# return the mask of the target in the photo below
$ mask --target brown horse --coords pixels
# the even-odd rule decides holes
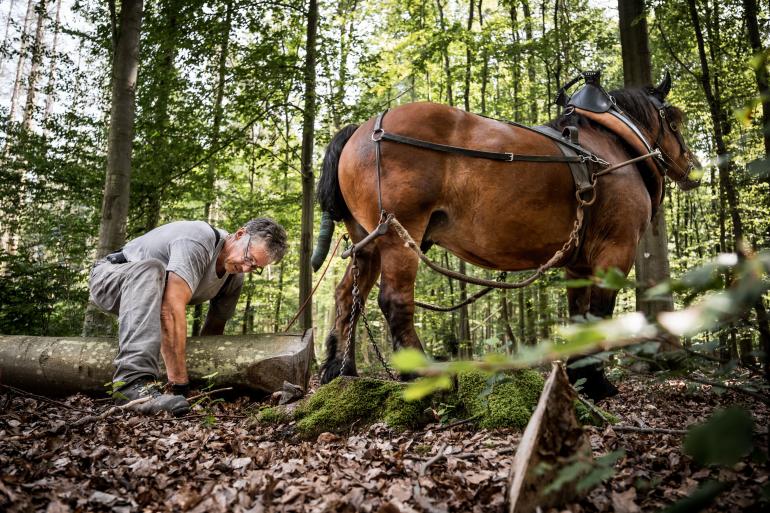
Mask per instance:
[[[568,165],[562,162],[502,162],[381,141],[381,185],[382,209],[393,214],[423,249],[435,243],[468,262],[491,270],[520,271],[539,267],[564,245],[573,227],[577,205],[575,184]],[[665,164],[654,165],[651,159],[624,166],[597,179],[595,202],[588,211],[582,243],[559,263],[569,278],[589,277],[598,270],[614,267],[628,274],[634,261],[637,245],[662,197],[662,184],[665,176],[685,183],[695,160],[677,130],[682,121],[682,112],[664,101],[671,85],[668,76],[660,86],[641,89],[625,89],[610,92],[618,107],[632,119],[649,142],[663,153]],[[344,222],[354,243],[377,227],[380,217],[373,131],[376,120],[371,119],[359,126],[351,125],[341,130],[328,145],[317,195],[323,211]],[[392,133],[451,146],[524,155],[562,155],[553,140],[527,129],[438,104],[416,103],[396,107],[385,115],[382,128]],[[406,347],[423,349],[414,327],[414,285],[419,263],[416,255],[392,229],[357,251],[358,285],[363,302],[380,276],[379,305],[387,321],[395,349]],[[354,330],[358,315],[350,323],[353,279],[350,264],[336,291],[336,321],[326,341],[327,352],[320,376],[324,383],[340,375],[356,375],[355,344],[345,344],[350,330]],[[555,129],[578,125],[581,146],[611,164],[623,163],[639,155],[633,144],[613,129],[597,122],[590,113],[577,110],[548,124]],[[617,291],[597,287],[568,289],[569,315],[612,316]],[[597,398],[613,393],[600,367],[587,374],[586,393]]]

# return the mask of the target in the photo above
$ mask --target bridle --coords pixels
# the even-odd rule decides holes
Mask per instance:
[[[695,164],[689,158],[688,168],[684,171],[669,154],[662,148],[661,144],[666,128],[666,123],[676,139],[682,153],[688,155],[691,153],[685,142],[677,125],[668,117],[667,112],[672,106],[668,101],[660,99],[653,94],[647,92],[647,96],[657,111],[659,124],[657,136],[652,148],[660,153],[660,157],[656,159],[660,165],[664,175],[670,179],[669,172],[673,166],[678,172],[678,174],[686,179],[695,168]]]

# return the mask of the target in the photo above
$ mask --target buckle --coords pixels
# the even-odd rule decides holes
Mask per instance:
[[[513,162],[515,157],[515,154],[510,152],[506,152],[505,154],[507,157],[506,161],[509,162]]]
[[[372,131],[371,140],[374,142],[380,142],[384,133],[385,132],[383,128],[378,128]]]

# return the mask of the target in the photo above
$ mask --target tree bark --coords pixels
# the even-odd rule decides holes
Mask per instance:
[[[173,81],[176,70],[174,63],[177,52],[178,36],[177,9],[166,0],[161,3],[161,11],[165,21],[165,33],[160,42],[160,61],[158,65],[159,80],[157,98],[154,105],[154,135],[150,135],[151,144],[157,153],[162,159],[158,171],[158,186],[152,188],[149,194],[144,231],[150,231],[159,225],[164,189],[162,184],[166,183],[171,173],[172,165],[166,158],[170,153],[170,143],[168,139],[169,117],[168,113]]]
[[[532,415],[519,444],[511,468],[507,495],[508,503],[508,513],[526,513],[559,507],[581,496],[576,487],[577,479],[567,482],[556,491],[544,494],[543,491],[547,484],[553,482],[566,461],[592,461],[592,455],[590,439],[576,417],[574,404],[578,396],[570,384],[564,368],[559,363],[553,363],[551,372],[542,392],[536,408]]]
[[[447,92],[447,102],[450,106],[454,106],[454,101],[452,89],[452,77],[448,49],[448,41],[441,48],[444,64],[444,69],[446,78]],[[446,25],[443,7],[441,0],[436,0],[437,9],[439,14],[440,28],[442,35],[446,35]]]
[[[37,84],[40,72],[40,66],[42,59],[44,40],[43,28],[47,12],[46,0],[41,0],[37,7],[37,18],[35,34],[35,38],[33,44],[31,65],[28,80],[27,96],[22,123],[24,130],[30,131],[34,114],[37,92]]]
[[[214,152],[218,146],[223,115],[223,102],[227,73],[227,62],[233,11],[233,4],[232,0],[227,3],[218,63],[217,86],[215,96],[212,129],[210,140],[210,152]],[[204,217],[211,225],[215,224],[214,205],[216,194],[215,190],[216,184],[216,174],[217,158],[212,155],[208,162],[206,180],[206,191],[208,197],[204,207]],[[192,330],[192,336],[198,336],[202,327],[203,319],[203,305],[199,304],[194,307]]]
[[[670,278],[670,270],[668,250],[668,238],[664,208],[660,207],[645,231],[638,246],[635,261],[636,280],[639,285],[636,291],[636,308],[650,318],[655,318],[659,312],[673,310],[673,298],[670,294],[650,300],[643,297],[647,289]],[[643,0],[618,0],[619,19],[623,60],[624,80],[625,87],[642,87],[652,84],[652,75],[646,14]]]
[[[216,373],[212,383],[216,386],[229,386],[248,391],[267,393],[282,390],[284,380],[307,389],[314,354],[312,329],[302,334],[268,334],[241,336],[217,336],[189,338],[187,344],[187,364],[191,382],[196,385],[208,385],[204,376]],[[3,381],[23,389],[56,396],[77,392],[100,394],[106,393],[104,383],[111,382],[114,371],[113,360],[118,351],[118,342],[109,338],[0,336],[0,373]],[[161,375],[165,375],[161,358]]]
[[[125,241],[127,216],[129,201],[135,110],[135,95],[139,63],[138,59],[143,5],[143,0],[124,0],[120,15],[120,33],[118,37],[113,68],[112,91],[112,104],[108,139],[107,168],[96,258],[98,259],[121,247]],[[93,304],[89,304],[84,323],[84,335],[96,335],[111,331],[112,319],[98,310]]]
[[[44,115],[42,122],[45,127],[52,110],[55,96],[54,91],[56,72],[56,67],[57,59],[56,54],[58,43],[58,38],[61,26],[60,21],[62,0],[58,0],[57,3],[54,30],[54,35],[50,52],[51,56],[50,69],[48,83],[46,87],[46,97]]]
[[[34,10],[34,0],[28,0],[28,5],[20,38],[21,41],[13,89],[10,103],[9,120],[13,121],[21,89],[21,79],[26,58],[29,35],[29,28]]]
[[[0,71],[0,75],[2,75],[4,62],[5,61],[4,56],[8,50],[8,42],[9,30],[13,15],[13,11],[15,0],[11,0],[9,6],[8,12],[8,16],[6,22],[3,41],[0,54]]]
[[[538,114],[536,95],[536,86],[535,51],[534,46],[530,46],[527,52],[527,73],[529,84],[529,89],[528,100],[530,105],[529,122],[533,124],[537,124]],[[528,43],[532,44],[534,38],[533,33],[532,14],[528,0],[523,0],[521,2],[524,15],[525,33]]]
[[[770,157],[770,87],[767,68],[767,58],[761,37],[757,17],[758,9],[756,0],[743,0],[744,8],[744,17],[746,22],[750,45],[755,57],[759,59],[755,68],[755,77],[758,91],[762,104],[762,132],[764,145],[765,155]]]
[[[319,11],[317,0],[309,0],[307,15],[306,50],[306,56],[304,73],[305,91],[305,98],[303,114],[303,129],[301,154],[302,200],[301,236],[300,248],[299,305],[303,304],[309,298],[312,288],[312,271],[310,262],[312,249],[314,210],[314,182],[313,161],[314,127],[316,112],[316,42]],[[305,308],[301,315],[301,325],[303,329],[311,329],[313,317],[311,308]]]

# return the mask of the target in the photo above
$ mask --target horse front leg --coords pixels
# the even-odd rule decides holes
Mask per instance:
[[[326,339],[326,356],[320,371],[320,379],[322,384],[327,383],[339,376],[357,376],[355,356],[355,338],[356,325],[369,293],[379,274],[380,262],[379,253],[375,244],[370,244],[357,252],[355,260],[351,259],[344,275],[335,292],[335,305],[336,313],[335,322]],[[354,281],[357,286],[359,303],[351,319],[354,304],[353,293]]]
[[[574,384],[579,380],[584,379],[581,392],[595,401],[616,395],[619,390],[606,377],[604,366],[601,362],[594,362],[588,363],[584,360],[591,357],[595,352],[571,357],[567,361],[567,372],[570,382]],[[569,312],[571,317],[589,314],[594,317],[603,318],[610,318],[613,313],[618,291],[595,286],[568,289],[568,298]],[[586,278],[590,273],[568,270],[567,279]],[[628,273],[632,261],[626,259],[619,265],[613,265]],[[604,261],[598,268],[606,268],[611,267]]]

